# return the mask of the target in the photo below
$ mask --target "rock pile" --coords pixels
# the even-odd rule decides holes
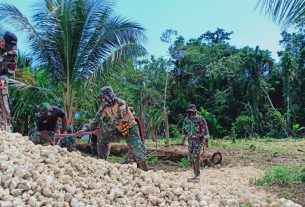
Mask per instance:
[[[155,206],[170,206],[174,207],[187,206],[220,206],[237,207],[248,202],[253,203],[253,206],[283,206],[298,207],[301,206],[285,199],[269,198],[268,203],[266,202],[267,196],[263,197],[249,197],[251,193],[246,191],[243,195],[233,195],[230,184],[225,188],[214,190],[208,186],[217,185],[217,181],[213,184],[211,181],[207,186],[203,186],[204,182],[196,184],[186,182],[185,174],[170,173],[166,173],[162,171],[154,172],[153,171],[145,172],[137,169],[136,165],[128,165],[112,164],[105,161],[83,156],[77,152],[70,153],[65,150],[58,147],[34,145],[24,137],[19,134],[0,132],[0,207],[23,206],[65,206],[80,207],[101,206],[105,207],[116,206],[134,206],[138,207]],[[202,178],[206,175],[203,173]],[[220,171],[223,169],[216,169]]]

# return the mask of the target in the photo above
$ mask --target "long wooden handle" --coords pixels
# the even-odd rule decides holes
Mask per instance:
[[[57,137],[55,138],[59,138],[74,137],[78,135],[75,133],[68,133],[70,134],[67,133],[65,134],[58,134],[54,135]],[[91,132],[85,132],[84,135],[90,135],[94,133],[94,131],[89,131]]]

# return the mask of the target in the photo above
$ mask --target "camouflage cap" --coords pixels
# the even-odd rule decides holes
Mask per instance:
[[[103,87],[102,87],[99,92],[99,97],[101,97],[108,94],[112,94],[110,93],[114,94],[114,92],[112,88],[113,87],[107,86]]]
[[[191,104],[188,106],[188,110],[187,108],[186,112],[190,112],[197,113],[196,105],[195,104]]]

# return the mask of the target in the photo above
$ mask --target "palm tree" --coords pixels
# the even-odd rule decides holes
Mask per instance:
[[[0,3],[0,15],[1,23],[6,23],[14,25],[16,29],[24,31],[30,44],[33,58],[42,68],[47,68],[51,75],[53,82],[59,85],[62,94],[62,103],[67,116],[68,122],[73,124],[73,115],[79,106],[76,104],[82,102],[76,98],[84,98],[84,91],[87,86],[103,74],[110,64],[120,60],[125,57],[134,57],[145,54],[145,50],[140,44],[146,39],[143,28],[138,24],[117,16],[113,14],[113,3],[109,0],[46,0],[41,4],[37,4],[35,13],[32,18],[32,24],[15,6],[4,3]]]
[[[261,11],[265,11],[266,14],[273,18],[274,21],[280,24],[285,28],[290,26],[294,24],[299,20],[303,21],[305,20],[301,18],[305,15],[305,0],[258,0],[258,2],[257,6],[261,6]]]

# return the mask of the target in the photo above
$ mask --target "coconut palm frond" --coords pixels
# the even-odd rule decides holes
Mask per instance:
[[[27,113],[30,114],[34,114],[36,109],[36,105],[37,105],[42,102],[53,100],[53,104],[58,104],[60,100],[58,94],[50,89],[35,86],[23,83],[19,81],[13,79],[9,79],[9,84],[12,88],[11,94],[12,92],[13,97],[18,97],[18,99],[14,99],[12,100],[13,104],[13,109],[12,111],[14,116],[20,116]]]
[[[75,70],[78,78],[87,78],[94,74],[96,70],[98,70],[103,63],[112,55],[118,59],[124,56],[119,56],[120,53],[116,52],[121,48],[125,48],[120,51],[126,50],[124,49],[133,47],[135,53],[136,49],[140,49],[143,55],[145,49],[139,44],[146,39],[143,28],[137,24],[123,19],[118,17],[112,17],[109,20],[110,14],[109,17],[105,17],[105,20],[101,24],[99,29],[92,39],[89,40],[87,44],[87,48],[81,56],[82,57],[81,62],[82,60],[81,69],[79,70]],[[135,55],[140,53],[138,50],[137,52],[132,55]],[[132,49],[129,49],[130,53],[131,54]],[[115,56],[112,54],[116,53]]]
[[[35,95],[30,97],[33,98],[38,96],[36,96],[37,94],[40,96],[50,97],[57,100],[60,100],[58,96],[55,92],[50,89],[42,87],[39,87],[23,83],[19,81],[13,79],[9,79],[9,85],[14,88],[23,93],[26,91],[31,91],[36,94]]]
[[[292,25],[299,19],[303,16],[305,15],[305,1],[303,0],[259,0],[257,6],[255,7],[261,7],[261,11],[263,12],[264,11],[266,15],[270,16],[274,21],[282,25],[283,28],[286,28]]]

